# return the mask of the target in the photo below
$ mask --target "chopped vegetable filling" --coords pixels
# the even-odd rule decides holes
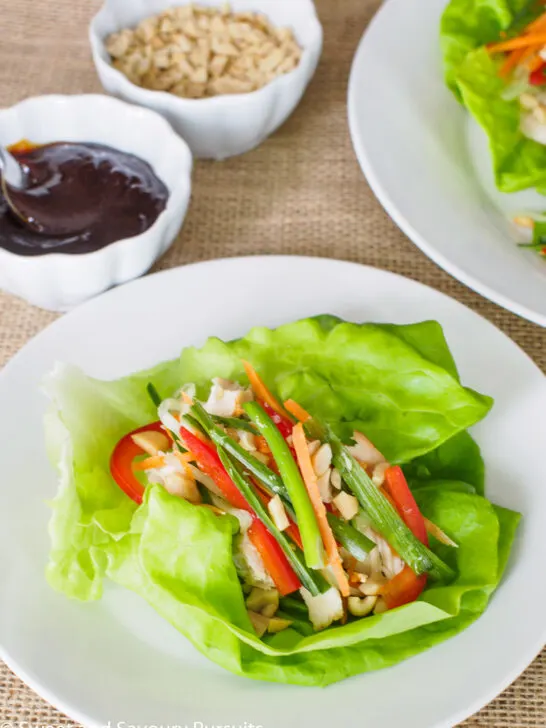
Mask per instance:
[[[213,379],[206,402],[196,400],[194,385],[185,385],[172,397],[163,400],[152,385],[147,388],[161,419],[126,435],[117,445],[111,459],[111,473],[123,492],[140,504],[146,486],[137,476],[142,473],[150,483],[162,485],[167,492],[199,507],[211,508],[218,518],[235,517],[239,527],[234,534],[234,561],[245,591],[249,618],[259,638],[289,628],[294,621],[276,617],[280,598],[295,593],[315,630],[322,630],[339,620],[358,619],[416,600],[427,584],[427,571],[436,578],[450,578],[450,569],[427,549],[429,532],[444,544],[457,545],[421,513],[399,466],[392,467],[362,432],[353,432],[353,445],[347,447],[329,430],[292,399],[282,406],[248,362],[243,363],[251,388],[220,378]]]

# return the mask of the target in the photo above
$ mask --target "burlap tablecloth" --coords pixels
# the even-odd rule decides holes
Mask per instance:
[[[319,70],[298,110],[280,131],[254,152],[222,163],[201,162],[196,164],[192,204],[183,230],[173,247],[155,267],[159,269],[217,257],[270,253],[327,256],[360,262],[401,273],[448,293],[488,318],[507,333],[546,371],[545,332],[479,297],[437,268],[402,234],[383,211],[364,180],[353,153],[346,123],[346,91],[351,59],[363,31],[381,0],[316,0],[325,32],[325,47]],[[8,106],[27,96],[48,93],[100,92],[86,39],[88,22],[100,3],[96,0],[0,0],[0,106]],[[546,651],[504,694],[463,725],[467,726],[535,728],[546,727]],[[0,727],[7,728],[68,725],[70,721],[38,697],[4,666],[0,665]],[[31,337],[56,318],[55,314],[45,312],[0,292],[0,365],[4,363]]]

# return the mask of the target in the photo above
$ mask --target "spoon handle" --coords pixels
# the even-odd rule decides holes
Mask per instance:
[[[4,182],[15,188],[25,188],[25,176],[19,162],[5,148],[0,146],[0,169]]]

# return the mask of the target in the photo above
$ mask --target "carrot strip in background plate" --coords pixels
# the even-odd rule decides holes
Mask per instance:
[[[546,30],[546,13],[543,14],[526,26],[524,33],[532,33],[544,30]]]
[[[528,46],[546,43],[546,32],[540,32],[542,33],[532,34],[521,36],[487,46],[486,47],[489,53],[499,53],[528,47]]]
[[[503,77],[507,76],[523,59],[528,49],[524,48],[511,52],[513,53],[509,54],[501,67],[499,71],[499,76]]]
[[[325,506],[321,498],[316,476],[309,452],[302,423],[298,423],[293,430],[293,442],[299,466],[315,513],[330,566],[333,571],[342,596],[348,596],[350,592],[349,584],[338,551],[337,544],[327,519]]]
[[[526,64],[529,71],[531,73],[538,69],[543,65],[544,61],[538,54],[528,60]]]

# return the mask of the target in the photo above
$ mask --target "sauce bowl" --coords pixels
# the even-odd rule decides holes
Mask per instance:
[[[31,256],[17,255],[0,247],[0,288],[25,299],[35,305],[49,310],[64,311],[112,287],[140,276],[171,246],[184,220],[191,193],[192,155],[187,145],[161,116],[150,110],[137,107],[103,95],[77,95],[71,96],[50,95],[30,98],[6,109],[0,109],[0,144],[6,147],[23,139],[40,144],[57,141],[75,141],[98,142],[135,155],[148,162],[167,187],[169,194],[166,207],[147,231],[135,236],[118,240],[97,251],[82,254],[53,253]]]

